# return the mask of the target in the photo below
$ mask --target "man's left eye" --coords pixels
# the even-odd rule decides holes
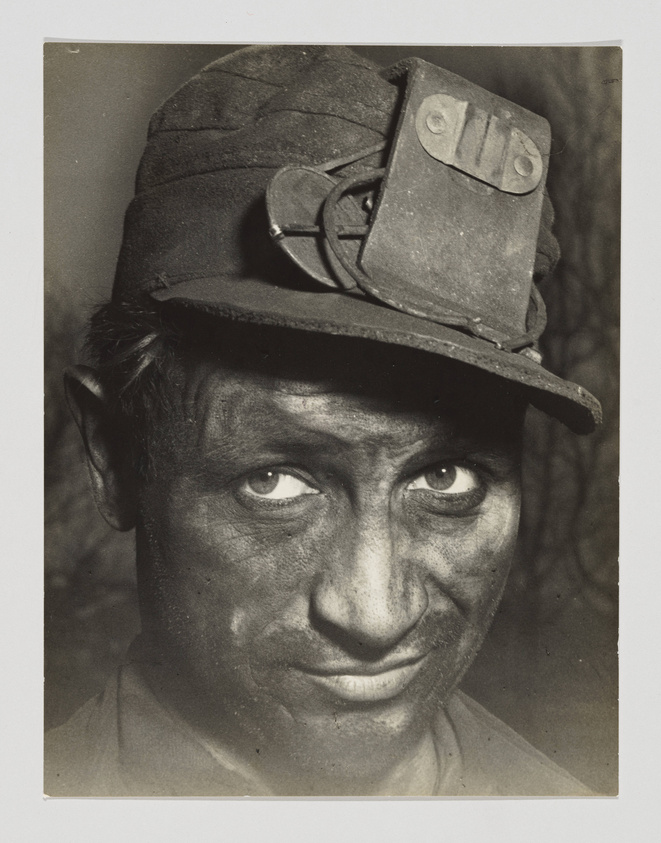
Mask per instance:
[[[302,496],[319,494],[318,490],[300,478],[288,472],[270,469],[253,472],[242,483],[241,490],[251,497],[272,500],[283,500],[297,498]]]
[[[476,471],[468,467],[449,463],[445,463],[433,467],[418,476],[408,484],[407,490],[425,490],[446,495],[462,495],[477,491],[483,485]]]

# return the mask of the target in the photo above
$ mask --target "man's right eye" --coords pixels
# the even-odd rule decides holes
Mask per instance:
[[[266,469],[254,472],[245,478],[240,486],[240,491],[244,494],[253,498],[276,501],[290,500],[308,495],[319,495],[319,490],[315,488],[298,476],[282,470],[272,469]]]

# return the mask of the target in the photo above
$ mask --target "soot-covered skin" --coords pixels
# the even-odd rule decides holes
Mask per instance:
[[[229,750],[278,793],[392,793],[432,789],[437,762],[430,729],[434,714],[470,664],[485,635],[504,586],[517,533],[520,499],[520,431],[523,412],[493,391],[463,401],[461,387],[402,375],[366,391],[358,376],[313,378],[234,369],[200,358],[183,372],[181,394],[160,453],[156,436],[153,473],[138,489],[137,547],[143,631],[158,653],[147,676],[163,703],[178,709],[210,742]]]

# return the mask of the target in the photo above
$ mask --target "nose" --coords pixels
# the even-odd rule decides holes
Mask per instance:
[[[412,630],[425,613],[429,601],[423,574],[413,562],[408,552],[408,543],[386,509],[386,512],[372,512],[354,519],[349,529],[343,524],[342,534],[324,556],[324,567],[311,595],[311,615],[318,628],[327,636],[363,657],[392,648]]]

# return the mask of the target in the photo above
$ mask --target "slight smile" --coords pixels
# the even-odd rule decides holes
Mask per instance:
[[[376,702],[392,698],[402,692],[410,683],[425,661],[424,657],[412,662],[408,662],[377,673],[340,672],[328,673],[317,673],[307,670],[305,671],[315,684],[333,692],[337,696],[345,700],[355,702]]]

